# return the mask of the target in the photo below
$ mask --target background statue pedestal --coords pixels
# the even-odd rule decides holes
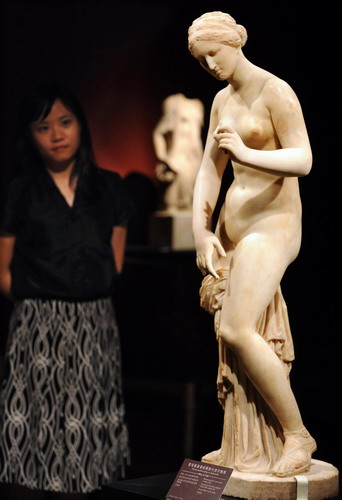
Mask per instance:
[[[268,475],[238,472],[234,470],[230,479],[222,495],[250,500],[297,500],[297,482],[294,477],[280,478]],[[338,495],[339,483],[339,474],[337,469],[331,464],[321,461],[313,459],[311,467],[308,472],[300,475],[308,478],[308,500],[319,500],[336,497]]]
[[[153,248],[164,248],[170,250],[176,250],[180,251],[185,250],[194,250],[195,247],[192,230],[192,211],[190,210],[179,211],[165,210],[161,210],[153,213],[150,218],[149,227],[149,245]]]

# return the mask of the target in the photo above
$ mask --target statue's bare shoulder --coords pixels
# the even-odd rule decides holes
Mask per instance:
[[[212,107],[212,111],[215,115],[218,111],[226,101],[230,94],[230,85],[229,85],[218,91],[213,100]]]
[[[271,75],[266,81],[262,92],[264,101],[266,106],[271,110],[277,110],[283,109],[288,111],[300,107],[298,99],[294,91],[290,85],[285,81],[273,75]]]

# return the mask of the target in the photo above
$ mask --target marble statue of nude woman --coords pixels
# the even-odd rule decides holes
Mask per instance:
[[[156,155],[158,162],[155,170],[156,176],[160,184],[161,192],[160,209],[169,210],[191,210],[192,206],[194,184],[203,153],[203,147],[201,134],[204,118],[204,107],[200,99],[188,98],[184,94],[179,93],[168,96],[162,103],[163,114],[153,132],[153,141]]]
[[[308,470],[317,444],[304,426],[288,377],[294,354],[286,307],[280,288],[281,279],[287,267],[297,257],[301,242],[301,205],[298,178],[309,174],[312,163],[311,149],[300,105],[294,92],[286,82],[250,62],[241,50],[247,39],[247,31],[228,14],[216,11],[204,14],[193,22],[189,30],[189,50],[205,70],[218,80],[229,83],[214,97],[204,155],[195,183],[193,209],[193,227],[197,256],[197,265],[205,276],[200,293],[202,306],[214,315],[215,329],[218,340],[220,360],[218,378],[219,397],[224,409],[224,424],[221,448],[204,456],[202,460],[244,471],[265,472],[280,477],[292,476]],[[235,178],[227,192],[216,228],[211,228],[211,219],[217,200],[223,173],[230,158]]]

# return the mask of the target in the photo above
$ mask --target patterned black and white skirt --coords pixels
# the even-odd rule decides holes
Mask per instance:
[[[121,475],[129,455],[127,430],[124,421],[124,406],[122,396],[120,341],[113,308],[110,298],[86,302],[67,302],[55,300],[25,300],[16,303],[12,314],[5,365],[5,376],[1,386],[0,399],[0,482],[20,484],[31,488],[60,492],[90,492]]]

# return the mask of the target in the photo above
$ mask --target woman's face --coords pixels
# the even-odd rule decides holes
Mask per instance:
[[[33,142],[46,167],[62,169],[71,166],[80,145],[80,138],[81,128],[76,117],[71,111],[66,108],[60,100],[56,100],[53,105],[49,114],[44,118],[30,124],[30,129],[32,136]]]
[[[233,75],[236,65],[238,56],[240,49],[223,43],[211,41],[196,41],[193,45],[192,50],[192,54],[200,63],[203,68],[218,80],[227,80]]]

